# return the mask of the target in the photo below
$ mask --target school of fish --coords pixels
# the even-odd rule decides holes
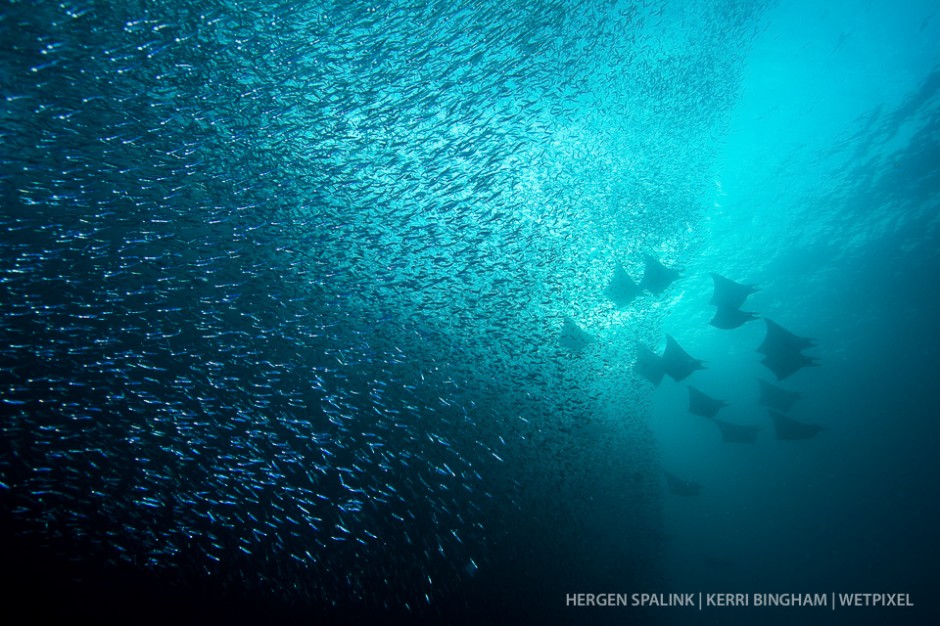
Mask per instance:
[[[316,606],[390,608],[421,612],[515,557],[538,561],[536,546],[554,546],[548,577],[575,570],[601,578],[655,566],[655,534],[661,475],[644,418],[651,392],[630,373],[637,343],[659,337],[668,302],[645,296],[625,310],[603,293],[614,266],[636,273],[647,253],[672,264],[699,245],[695,229],[714,185],[710,168],[763,3],[515,2],[159,1],[30,3],[10,0],[0,7],[0,299],[0,503],[5,527],[50,553],[153,573],[180,585],[214,584]],[[558,342],[567,319],[587,337]],[[623,546],[591,538],[617,528]]]

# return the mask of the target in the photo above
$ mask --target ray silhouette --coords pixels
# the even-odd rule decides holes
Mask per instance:
[[[649,381],[655,386],[659,385],[665,373],[661,357],[655,353],[646,346],[642,344],[637,344],[637,357],[633,367],[634,372]]]
[[[693,386],[688,385],[689,397],[689,412],[703,417],[712,418],[717,414],[720,409],[728,405],[726,401],[713,398]]]
[[[825,426],[797,421],[771,409],[768,412],[773,422],[777,439],[788,440],[799,440],[813,438],[820,432],[826,429]]]
[[[619,308],[624,308],[630,304],[642,291],[638,285],[631,279],[622,266],[618,263],[614,269],[614,273],[608,286],[605,291],[605,295]]]
[[[798,336],[775,322],[765,317],[764,320],[767,326],[767,332],[764,340],[756,350],[766,355],[773,355],[788,352],[798,352],[816,345],[815,340],[810,338]]]
[[[559,340],[559,344],[568,351],[575,352],[580,352],[586,347],[594,341],[594,337],[579,327],[571,318],[566,316],[563,325]]]
[[[750,425],[741,425],[714,419],[713,422],[719,427],[723,441],[730,443],[749,443],[754,442],[761,427]]]
[[[739,327],[745,323],[760,318],[757,313],[742,311],[736,308],[731,308],[724,306],[718,306],[712,319],[709,323],[713,326],[722,329],[734,329]]]
[[[640,287],[656,295],[660,294],[681,276],[677,269],[667,267],[651,256],[647,255],[645,261],[646,265]]]
[[[756,286],[740,284],[713,272],[710,274],[714,283],[714,288],[713,295],[709,303],[721,307],[736,309],[741,307],[749,295],[759,290]]]
[[[760,387],[760,395],[758,403],[764,406],[784,413],[790,410],[795,402],[803,396],[800,393],[787,390],[761,379],[757,379]]]
[[[805,367],[818,365],[818,358],[807,356],[797,351],[786,351],[763,357],[761,363],[763,364],[775,374],[777,380],[784,380],[799,370]]]
[[[692,357],[669,335],[666,336],[667,341],[665,350],[661,358],[665,374],[677,381],[681,381],[695,371],[705,368],[703,361]]]

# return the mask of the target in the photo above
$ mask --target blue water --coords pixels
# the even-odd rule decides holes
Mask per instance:
[[[705,215],[706,242],[693,264],[694,273],[665,323],[692,354],[709,362],[710,368],[689,381],[733,403],[722,417],[765,428],[753,446],[723,444],[715,428],[687,412],[685,389],[675,384],[657,390],[652,426],[667,466],[706,485],[701,499],[666,499],[663,514],[676,539],[670,550],[669,570],[687,587],[766,591],[910,589],[926,614],[933,614],[931,583],[938,545],[932,531],[937,518],[936,411],[932,406],[938,339],[935,313],[940,302],[938,248],[937,57],[935,11],[928,3],[903,6],[784,2],[767,14],[767,27],[753,43],[747,71],[715,171],[715,205]],[[774,441],[771,422],[753,404],[759,393],[753,378],[774,379],[753,350],[763,338],[763,324],[753,323],[729,332],[707,327],[712,308],[700,306],[712,289],[705,272],[717,269],[741,281],[761,285],[745,306],[819,341],[820,367],[803,369],[780,385],[804,394],[791,415],[830,429],[808,442]],[[917,622],[910,610],[880,616],[857,610],[843,623]],[[804,612],[777,615],[781,623],[816,618],[823,624],[840,618]]]
[[[938,543],[936,379],[940,326],[940,20],[933,2],[387,2],[8,2],[0,5],[0,519],[4,586],[40,617],[116,621],[358,623],[923,623],[931,616]],[[710,326],[711,271],[760,288],[742,306],[817,342],[806,353],[820,360],[778,383],[803,395],[788,416],[826,429],[807,441],[778,440],[755,379],[776,380],[756,350],[767,331],[762,319],[726,331]],[[826,593],[827,607],[574,607],[570,593]],[[653,385],[635,372],[639,343],[661,353],[668,333],[707,368]],[[761,428],[753,443],[725,443],[709,419],[688,413],[688,384],[728,403],[717,418]],[[648,257],[680,272],[677,280],[614,303],[606,288],[618,267],[640,284]],[[838,593],[907,593],[914,608],[832,608]],[[670,492],[664,471],[700,486],[691,497]]]

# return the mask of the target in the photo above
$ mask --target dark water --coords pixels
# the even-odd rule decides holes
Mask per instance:
[[[931,615],[938,548],[936,361],[940,304],[940,69],[933,4],[529,2],[96,2],[0,4],[0,429],[0,504],[4,584],[14,602],[42,617],[188,623],[746,623],[914,623]],[[567,593],[908,593],[915,608],[591,608],[566,606]],[[804,353],[820,360],[779,381],[760,361],[765,321],[722,331],[710,325],[711,271],[760,288],[743,306],[817,342]],[[640,343],[661,353],[667,332],[708,368],[654,387],[634,370]],[[810,440],[780,441],[758,395],[757,377],[802,394],[788,416],[826,428]],[[729,403],[714,419],[760,428],[752,443],[724,443],[711,419],[687,413],[688,384]],[[613,275],[641,283],[647,256],[679,271],[679,279],[629,294],[608,288]],[[670,492],[663,471],[697,485],[695,497]]]

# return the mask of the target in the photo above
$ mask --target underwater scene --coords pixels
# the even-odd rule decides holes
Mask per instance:
[[[939,618],[940,496],[940,8],[935,1],[398,0],[0,0],[0,559],[7,610],[38,622],[298,624],[924,624]]]

